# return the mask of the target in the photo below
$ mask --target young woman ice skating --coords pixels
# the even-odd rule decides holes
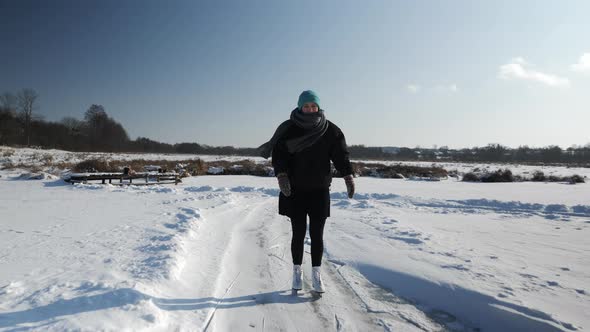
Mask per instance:
[[[270,141],[264,144],[259,148],[262,156],[266,158],[272,155],[272,164],[280,186],[279,203],[279,214],[289,216],[292,227],[291,251],[293,262],[293,290],[302,290],[302,263],[304,251],[304,243],[307,224],[307,216],[309,216],[312,266],[312,286],[314,291],[321,293],[325,291],[320,272],[323,252],[323,232],[326,219],[330,216],[330,196],[329,191],[332,179],[330,161],[334,163],[336,169],[344,178],[349,198],[353,198],[354,190],[353,173],[344,135],[336,125],[326,119],[324,112],[320,107],[320,99],[315,92],[308,90],[301,93],[298,100],[298,107],[291,112],[290,118],[279,126]]]

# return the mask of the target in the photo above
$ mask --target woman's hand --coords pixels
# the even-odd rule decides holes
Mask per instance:
[[[291,188],[288,176],[286,173],[281,173],[277,175],[277,176],[279,187],[284,196],[289,197],[291,194]]]
[[[346,185],[348,196],[350,199],[354,197],[353,196],[355,191],[355,186],[352,173],[349,175],[345,176],[344,179]]]

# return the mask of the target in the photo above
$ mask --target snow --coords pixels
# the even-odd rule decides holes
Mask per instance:
[[[493,172],[500,169],[510,169],[514,175],[518,175],[527,178],[532,178],[534,171],[541,171],[547,176],[571,176],[576,174],[585,177],[590,177],[590,167],[584,167],[555,166],[545,165],[525,165],[506,163],[478,163],[456,162],[429,162],[407,161],[400,162],[396,161],[380,161],[362,160],[362,162],[369,163],[378,163],[388,165],[403,164],[401,165],[428,167],[439,167],[449,171],[456,171],[460,174],[464,174],[476,170],[489,172]]]
[[[75,164],[85,160],[94,159],[129,161],[138,159],[145,160],[180,161],[200,159],[207,162],[223,160],[228,161],[238,161],[246,159],[252,160],[256,162],[263,162],[267,160],[261,157],[228,156],[210,155],[180,154],[135,153],[113,153],[91,152],[74,152],[51,149],[15,148],[4,146],[0,146],[0,163],[3,160],[10,161],[13,165],[42,166],[44,163],[44,159],[50,158],[53,163],[70,163]]]
[[[331,192],[332,214],[326,225],[323,277],[327,292],[320,298],[309,291],[311,272],[308,237],[304,265],[304,290],[294,295],[290,289],[292,266],[290,255],[290,226],[288,218],[277,215],[279,189],[275,178],[246,176],[205,176],[185,178],[179,185],[117,186],[94,184],[68,184],[59,179],[22,180],[19,170],[0,170],[0,331],[43,330],[52,331],[75,330],[221,331],[240,330],[434,331],[441,330],[468,331],[581,331],[590,329],[590,244],[587,240],[590,223],[590,184],[532,183],[464,183],[449,179],[437,182],[368,178],[356,178],[357,195],[348,200],[342,179],[334,179]]]
[[[143,160],[181,161],[201,159],[206,162],[223,161],[233,162],[245,160],[250,160],[256,163],[265,163],[269,161],[261,157],[245,156],[231,156],[184,154],[129,153],[72,152],[52,149],[14,148],[0,145],[0,163],[9,162],[14,165],[35,166],[43,166],[49,158],[53,164],[66,163],[76,164],[82,161],[92,159],[102,159],[107,161],[116,160],[120,161]],[[571,176],[577,174],[583,177],[590,178],[590,168],[586,167],[547,166],[541,165],[536,166],[500,163],[488,163],[440,162],[390,161],[354,160],[359,162],[391,165],[400,164],[404,165],[429,167],[434,166],[443,168],[448,171],[457,171],[460,175],[476,170],[492,172],[499,169],[510,169],[513,174],[531,178],[535,171],[542,171],[547,176]]]

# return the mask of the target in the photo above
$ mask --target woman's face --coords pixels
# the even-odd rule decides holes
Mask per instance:
[[[308,102],[303,105],[302,110],[303,113],[314,113],[318,112],[319,108],[318,107],[315,103],[311,102]]]

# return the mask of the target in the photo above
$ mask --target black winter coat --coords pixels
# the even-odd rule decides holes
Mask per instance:
[[[337,171],[343,176],[352,174],[352,166],[349,159],[349,154],[344,135],[336,125],[328,120],[328,128],[322,137],[311,146],[297,153],[290,154],[284,141],[304,135],[304,129],[292,123],[285,133],[277,142],[273,149],[272,156],[272,164],[274,168],[275,174],[287,173],[290,181],[292,192],[291,196],[287,197],[280,193],[279,198],[279,214],[291,217],[298,213],[305,213],[314,214],[318,217],[330,217],[330,204],[329,189],[332,181],[331,166],[331,160]],[[315,199],[310,200],[311,196]]]

